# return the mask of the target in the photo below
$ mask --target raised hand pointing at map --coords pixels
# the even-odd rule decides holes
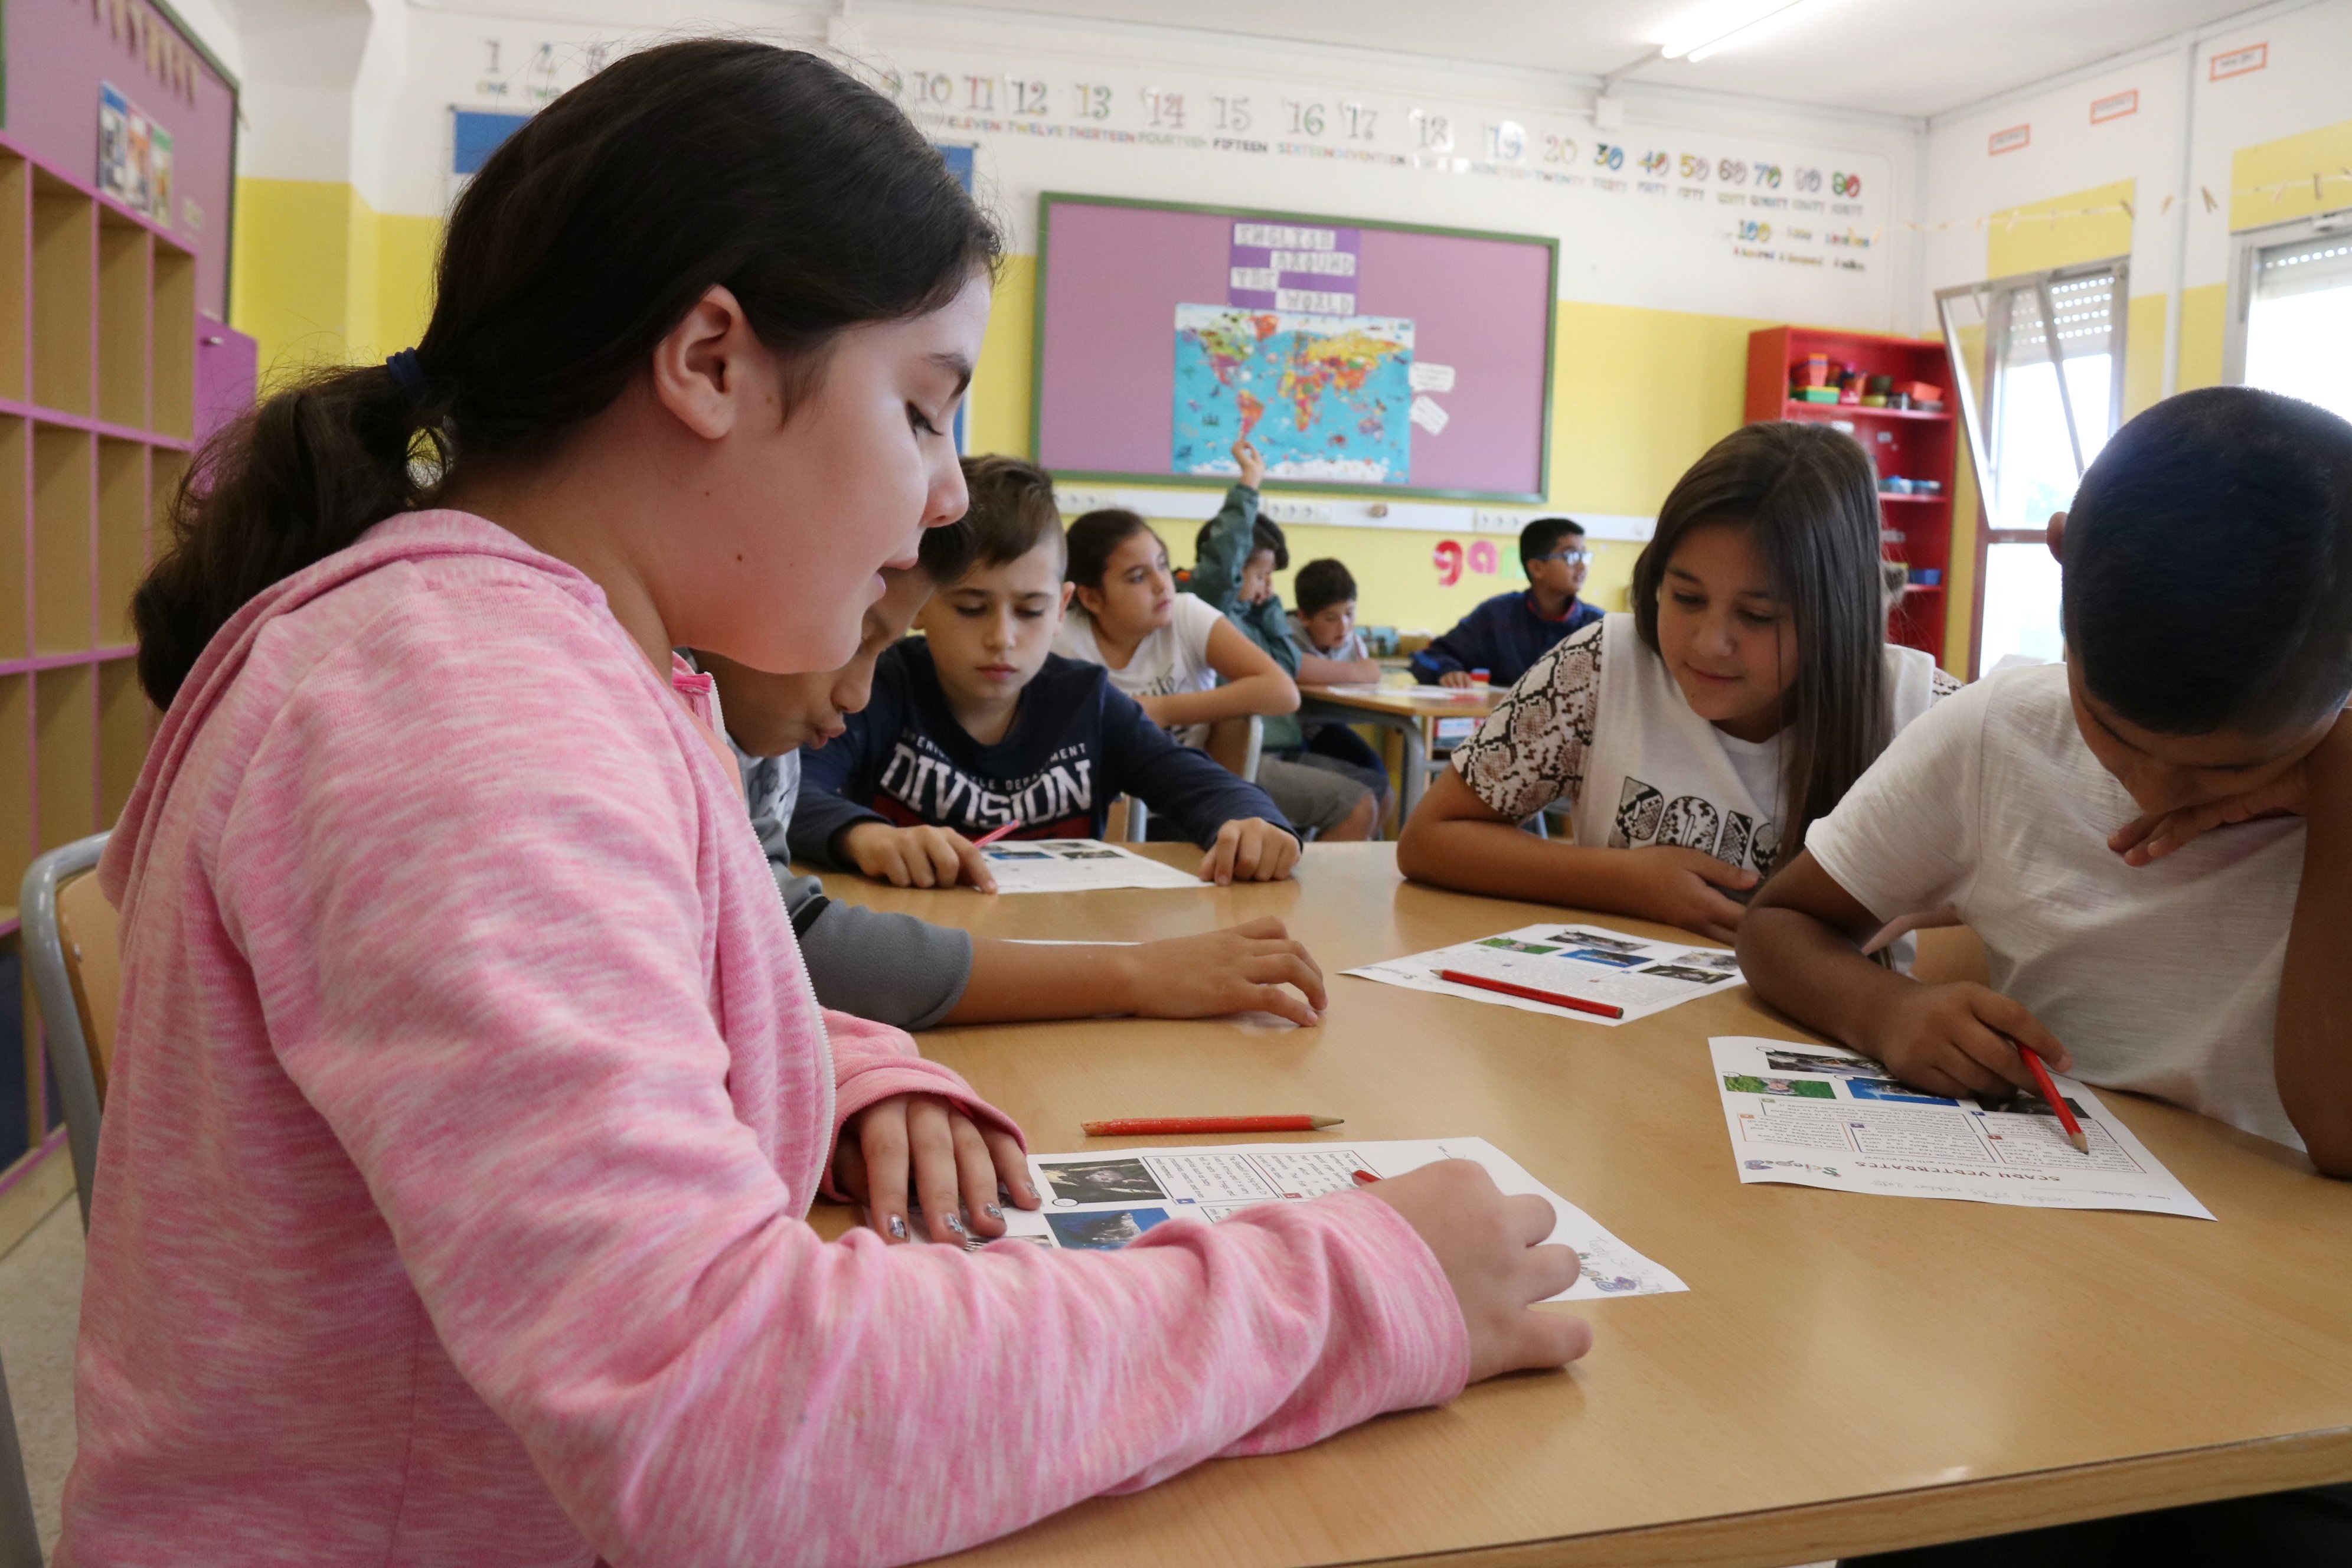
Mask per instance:
[[[1266,468],[1265,462],[1254,445],[1244,437],[1234,443],[1232,452],[1240,470],[1240,483],[1254,489],[1261,489]]]

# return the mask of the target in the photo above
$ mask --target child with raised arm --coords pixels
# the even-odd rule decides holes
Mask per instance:
[[[1330,1198],[1161,1225],[1117,1256],[901,1245],[916,1195],[937,1240],[1001,1235],[1000,1189],[1034,1206],[1017,1131],[899,1031],[818,1009],[756,841],[708,683],[671,653],[697,647],[761,669],[833,669],[851,658],[883,569],[915,564],[917,535],[966,510],[952,421],[985,335],[996,236],[916,129],[883,97],[814,56],[744,40],[699,39],[631,53],[542,108],[493,152],[451,212],[425,334],[383,364],[324,370],[271,395],[200,455],[134,604],[142,686],[165,715],[99,872],[121,917],[122,1002],[89,1229],[61,1562],[376,1565],[911,1562],[962,1549],[1106,1490],[1140,1486],[1210,1457],[1294,1447],[1381,1412],[1447,1399],[1469,1379],[1580,1354],[1585,1324],[1528,1309],[1575,1278],[1540,1198],[1503,1196],[1475,1166],[1451,1161]],[[874,1226],[827,1245],[805,1221],[820,1192],[862,1197]]]
[[[1759,895],[1739,933],[1742,967],[1765,1000],[1934,1093],[2001,1096],[2033,1086],[2017,1043],[2088,1082],[2158,1096],[2306,1153],[2324,1174],[2352,1178],[2352,1029],[2341,1003],[2352,925],[2352,425],[2315,406],[2247,387],[2183,393],[2137,416],[2106,445],[2049,535],[2062,565],[2066,663],[1994,673],[1939,707],[1895,742]],[[2312,1565],[2352,1562],[2352,1489],[2336,1487],[1887,1556],[1888,1565],[2224,1561]],[[1990,983],[1919,984],[1868,962],[1864,947],[1886,922],[1948,906],[1984,941]]]
[[[1748,898],[1904,726],[1955,685],[1925,653],[1884,642],[1878,504],[1870,461],[1852,438],[1821,425],[1762,422],[1732,433],[1699,459],[1669,493],[1633,575],[1633,613],[1610,615],[1539,658],[1433,782],[1399,841],[1399,864],[1409,877],[1465,890],[1626,913],[1729,942]],[[1573,842],[1534,839],[1517,826],[1559,800],[1570,804]]]
[[[972,841],[1008,826],[1013,838],[1100,837],[1111,800],[1129,793],[1205,852],[1198,872],[1204,881],[1286,878],[1298,859],[1299,837],[1265,794],[1196,752],[1177,745],[1093,665],[1050,652],[1067,600],[1062,534],[1049,476],[1020,458],[988,457],[963,460],[971,507],[963,521],[924,540],[937,586],[917,622],[927,635],[890,648],[878,661],[870,705],[845,718],[843,736],[803,755],[803,791],[788,836],[794,857],[815,866],[854,869],[903,886],[994,885],[986,858]]]
[[[1318,656],[1309,659],[1294,638],[1287,613],[1273,585],[1273,574],[1288,566],[1286,542],[1279,526],[1259,515],[1259,489],[1265,472],[1263,458],[1244,438],[1232,448],[1242,471],[1219,512],[1199,531],[1190,591],[1223,614],[1295,679],[1314,683],[1332,680],[1337,666]],[[1294,714],[1279,714],[1264,719],[1263,753],[1255,779],[1295,821],[1329,841],[1368,839],[1382,818],[1388,792],[1387,774],[1370,755],[1343,761],[1333,755],[1309,753],[1302,727]]]
[[[1475,671],[1486,670],[1490,683],[1499,688],[1514,684],[1547,650],[1601,618],[1601,610],[1578,598],[1592,560],[1582,525],[1566,517],[1545,517],[1529,521],[1520,531],[1517,551],[1529,587],[1496,595],[1481,603],[1451,629],[1412,657],[1411,669],[1423,683],[1466,688],[1475,683]]]
[[[1001,940],[825,897],[820,878],[793,873],[788,835],[799,791],[802,747],[816,752],[846,731],[845,717],[866,708],[879,658],[904,636],[932,591],[932,569],[957,579],[963,567],[937,548],[929,565],[883,573],[888,590],[868,609],[857,655],[840,669],[803,675],[770,675],[707,653],[697,658],[716,681],[730,741],[742,773],[751,818],[785,903],[814,990],[824,1006],[908,1029],[984,1022],[1129,1015],[1185,1018],[1263,1009],[1306,1026],[1317,1023],[1327,998],[1320,969],[1277,918],[1266,917],[1230,929],[1133,945],[1077,942],[1053,946]],[[932,530],[926,540],[954,542],[967,530]]]

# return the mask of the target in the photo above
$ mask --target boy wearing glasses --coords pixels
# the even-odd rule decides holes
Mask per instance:
[[[1412,658],[1412,674],[1421,683],[1465,688],[1475,684],[1472,670],[1484,670],[1497,689],[1510,686],[1557,643],[1601,618],[1602,611],[1578,599],[1591,559],[1581,525],[1565,517],[1546,517],[1528,523],[1519,536],[1519,556],[1529,583],[1528,589],[1490,597]]]

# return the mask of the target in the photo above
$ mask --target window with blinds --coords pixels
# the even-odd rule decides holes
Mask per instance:
[[[2336,229],[2324,219],[2294,226],[2306,231],[2270,243],[2253,242],[2246,258],[2242,378],[2245,384],[2300,397],[2352,419],[2352,222]]]

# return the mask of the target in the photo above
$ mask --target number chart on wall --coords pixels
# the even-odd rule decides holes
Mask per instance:
[[[1272,479],[1400,494],[1539,501],[1545,494],[1557,243],[1547,238],[1423,227],[1331,216],[1161,204],[1047,193],[1041,200],[1035,439],[1038,459],[1057,473],[1082,479],[1226,479],[1239,472],[1232,447],[1244,438],[1258,448]]]

